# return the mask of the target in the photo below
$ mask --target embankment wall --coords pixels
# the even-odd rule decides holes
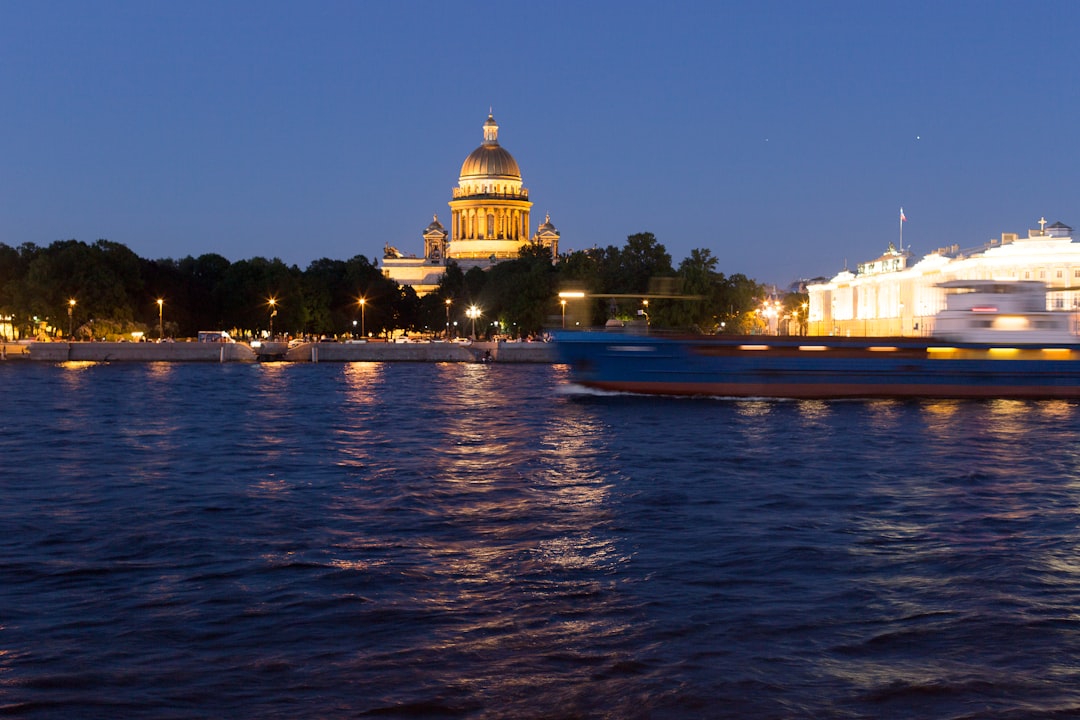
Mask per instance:
[[[501,363],[555,363],[554,347],[548,343],[373,343],[308,343],[289,349],[283,344],[267,345],[256,350],[244,343],[188,343],[36,342],[28,344],[6,344],[5,359],[53,362],[80,361],[109,362],[252,362],[258,359],[277,359],[294,362],[354,362],[361,361],[382,362],[389,361],[422,362],[474,362],[488,360]]]

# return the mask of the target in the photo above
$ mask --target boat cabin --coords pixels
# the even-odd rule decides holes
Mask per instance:
[[[934,337],[951,341],[1002,344],[1062,343],[1077,343],[1073,320],[1071,313],[1047,311],[1046,306],[1046,285],[1037,281],[955,280],[938,284],[946,293],[946,307],[935,319]]]

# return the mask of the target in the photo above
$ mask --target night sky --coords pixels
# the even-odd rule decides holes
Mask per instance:
[[[500,126],[500,143],[516,157],[533,200],[532,230],[549,212],[567,250],[622,244],[628,234],[651,231],[679,263],[694,247],[711,249],[721,270],[776,284],[833,273],[878,255],[898,238],[900,206],[905,211],[904,242],[919,256],[943,245],[975,246],[1004,231],[1024,233],[1042,217],[1080,227],[1080,3],[1074,2],[331,2],[195,2],[0,0],[0,241],[9,245],[108,238],[152,259],[217,252],[234,261],[259,255],[305,266],[319,257],[380,259],[385,242],[408,252],[422,253],[421,233],[436,213],[448,225],[448,202],[464,158],[480,144],[489,106]]]

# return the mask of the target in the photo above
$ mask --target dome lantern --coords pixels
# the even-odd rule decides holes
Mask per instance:
[[[499,145],[498,138],[499,127],[490,112],[483,126],[483,143],[466,158],[461,168],[460,183],[464,186],[481,179],[486,180],[498,180],[515,182],[519,188],[522,179],[518,164],[511,154]]]

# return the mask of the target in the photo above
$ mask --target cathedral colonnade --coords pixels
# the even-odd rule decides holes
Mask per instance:
[[[469,240],[500,239],[524,242],[529,236],[529,210],[500,208],[496,207],[481,207],[456,210],[452,211],[451,226],[451,240]]]

